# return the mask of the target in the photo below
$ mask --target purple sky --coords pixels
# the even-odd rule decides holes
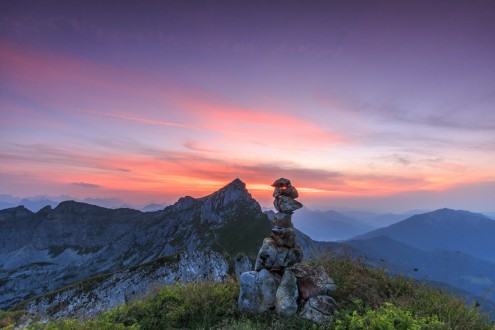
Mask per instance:
[[[387,211],[449,207],[480,211],[495,211],[495,1],[42,1],[0,1],[0,193],[19,196],[68,194],[77,197],[118,197],[132,203],[158,202],[171,203],[185,194],[200,197],[240,176],[252,194],[264,205],[270,205],[271,182],[282,176],[290,178],[301,193],[301,202],[310,207],[344,206]]]

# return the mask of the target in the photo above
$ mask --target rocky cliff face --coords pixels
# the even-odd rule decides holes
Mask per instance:
[[[20,207],[0,211],[0,308],[7,308],[23,300],[51,292],[73,283],[98,275],[107,274],[145,264],[164,256],[171,256],[178,253],[187,254],[196,251],[208,251],[233,256],[240,252],[245,253],[251,260],[255,258],[264,236],[270,231],[271,225],[258,204],[247,191],[243,182],[238,179],[213,194],[199,199],[185,197],[161,211],[151,212],[142,212],[130,209],[108,209],[92,205],[70,201],[62,202],[54,209],[47,207],[35,213]]]
[[[31,299],[22,303],[17,307],[30,312],[51,317],[83,317],[92,316],[102,311],[107,310],[139,297],[153,289],[153,288],[178,282],[207,281],[219,282],[229,278],[229,263],[224,254],[209,252],[192,252],[181,255],[177,254],[172,256],[159,258],[144,264],[110,274],[100,276],[79,282],[49,294]]]

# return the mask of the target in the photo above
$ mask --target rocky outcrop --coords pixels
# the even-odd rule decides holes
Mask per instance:
[[[47,317],[85,317],[92,316],[102,311],[107,310],[139,297],[153,288],[178,282],[182,283],[202,281],[220,282],[229,278],[228,269],[228,262],[223,254],[212,252],[194,252],[181,255],[160,258],[154,261],[135,267],[108,275],[101,276],[77,283],[53,293],[29,300],[17,307]]]
[[[188,254],[197,251],[215,251],[228,254],[231,261],[237,253],[242,252],[247,256],[249,262],[253,262],[267,230],[271,228],[270,222],[262,212],[260,206],[251,196],[241,180],[237,179],[218,191],[204,198],[183,197],[175,204],[157,212],[142,212],[130,209],[108,209],[88,204],[71,201],[62,202],[54,209],[47,207],[35,213],[22,207],[0,210],[0,309],[6,309],[24,300],[51,292],[88,278],[138,266],[164,256],[172,256],[178,253]],[[252,269],[238,266],[238,272]],[[238,227],[250,228],[245,232],[239,232]]]
[[[273,311],[279,314],[289,316],[298,313],[302,317],[321,324],[328,324],[332,322],[336,303],[330,295],[336,288],[335,284],[322,267],[314,267],[301,263],[303,256],[302,248],[296,243],[296,232],[292,225],[291,214],[303,205],[293,199],[299,197],[296,188],[291,185],[290,180],[282,178],[274,182],[275,191],[273,195],[275,199],[274,204],[279,213],[270,216],[274,225],[270,237],[264,239],[256,260],[255,271],[245,272],[240,276],[240,293],[238,303],[238,308],[241,312],[254,313]]]

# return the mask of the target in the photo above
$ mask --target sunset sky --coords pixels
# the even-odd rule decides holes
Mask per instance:
[[[385,211],[448,208],[495,212],[495,1],[13,1],[5,0],[0,3],[0,193],[23,197],[38,195],[86,197],[116,197],[137,205],[149,202],[172,203],[182,195],[203,196],[239,177],[264,207],[271,204],[272,181],[287,176],[300,191],[300,202],[311,208],[327,209],[336,206]]]

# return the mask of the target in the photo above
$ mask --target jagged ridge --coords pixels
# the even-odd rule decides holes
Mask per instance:
[[[269,221],[258,204],[247,191],[243,182],[237,179],[218,191],[202,198],[184,197],[174,204],[161,211],[145,212],[129,209],[110,209],[73,201],[62,202],[54,209],[47,207],[34,214],[22,207],[0,211],[0,232],[3,237],[0,241],[0,308],[5,308],[25,299],[56,290],[66,285],[94,276],[145,263],[159,257],[190,251],[210,250],[233,255],[241,251],[254,259],[262,239],[270,229]]]

